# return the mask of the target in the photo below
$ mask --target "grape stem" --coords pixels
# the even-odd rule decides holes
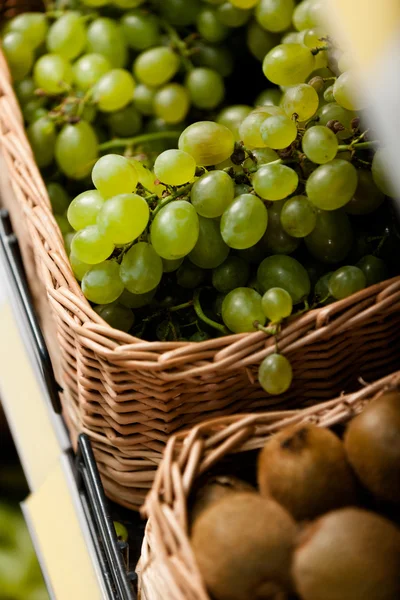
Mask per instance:
[[[154,210],[151,217],[153,219],[160,210],[169,203],[177,198],[185,195],[191,189],[192,185],[192,183],[186,185],[181,187],[180,189],[169,195],[162,198],[160,202]]]
[[[193,300],[191,300],[189,301],[169,308],[170,313],[171,312],[175,312],[183,309],[192,307],[193,305]]]
[[[263,326],[259,321],[255,321],[253,324],[255,328],[269,335],[276,335],[279,329],[279,324],[275,325],[277,326],[275,327],[271,325],[267,327]]]
[[[200,302],[200,297],[201,289],[197,289],[194,293],[193,299],[193,303],[194,309],[198,317],[204,322],[215,329],[219,331],[225,335],[231,332],[223,325],[214,321],[205,315],[202,309]]]
[[[321,52],[330,50],[330,46],[329,45],[325,45],[318,48],[315,48],[311,50],[311,53],[315,56]]]
[[[107,142],[105,142],[99,145],[99,149],[100,151],[112,149],[130,145],[137,145],[148,142],[165,139],[168,140],[173,140],[179,138],[181,132],[177,131],[162,131],[146,134],[144,134],[128,138],[116,138]]]
[[[189,72],[194,69],[193,63],[191,61],[188,57],[189,54],[186,43],[181,39],[175,28],[168,23],[163,20],[160,20],[162,26],[165,30],[169,36],[173,45],[176,49],[181,57],[182,63],[186,71]]]
[[[376,140],[374,141],[363,142],[357,143],[353,143],[346,145],[339,145],[338,147],[338,151],[345,151],[355,149],[367,149],[372,148],[381,142]]]

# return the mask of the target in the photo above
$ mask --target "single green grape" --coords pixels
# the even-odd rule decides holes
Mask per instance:
[[[290,87],[284,92],[281,104],[286,114],[291,117],[292,115],[296,114],[300,122],[308,120],[317,112],[319,104],[319,98],[317,92],[311,85],[304,83],[291,87]]]
[[[266,232],[262,238],[262,242],[264,246],[264,255],[261,259],[265,257],[266,251],[271,254],[290,254],[296,250],[300,243],[300,239],[288,235],[281,225],[281,213],[286,200],[274,202],[268,209],[268,226]]]
[[[135,319],[132,310],[116,302],[113,302],[109,304],[100,304],[94,308],[95,312],[113,328],[126,332],[130,330],[134,323]]]
[[[258,22],[265,30],[278,33],[287,30],[291,24],[293,13],[295,6],[294,0],[260,0],[255,10],[255,16]]]
[[[72,231],[71,227],[67,218],[65,215],[54,215],[55,219],[60,230],[63,235],[63,236]]]
[[[293,43],[291,44],[281,44],[272,49],[265,57],[263,63],[263,70],[264,74],[273,84],[284,86],[290,86],[303,83],[306,78],[315,68],[315,60],[313,55],[310,50],[303,45]]]
[[[297,136],[297,128],[295,122],[285,115],[275,115],[267,118],[262,124],[260,130],[261,136],[265,144],[269,147],[275,149],[283,149],[291,145]]]
[[[259,168],[257,172],[253,176],[252,181],[255,192],[263,199],[273,201],[280,200],[286,198],[294,192],[298,185],[298,175],[294,170],[287,166],[280,164],[268,164]]]
[[[201,7],[199,0],[190,0],[190,3],[186,0],[163,0],[159,5],[159,9],[163,18],[169,23],[174,26],[181,27],[185,27],[191,25],[195,22]]]
[[[284,114],[282,109],[279,107],[270,105],[259,107],[251,112],[242,122],[239,127],[239,132],[240,138],[247,147],[262,148],[266,146],[266,145],[262,138],[260,129],[264,121],[269,117]]]
[[[356,115],[355,113],[347,110],[340,106],[335,102],[331,102],[321,107],[317,112],[316,116],[319,116],[319,125],[326,126],[329,121],[337,121],[341,123],[345,129],[343,131],[339,131],[336,135],[341,140],[349,138],[352,134],[352,121]]]
[[[63,15],[52,23],[48,31],[46,41],[49,52],[57,54],[68,60],[73,60],[83,52],[86,44],[86,32],[83,19],[79,13],[71,11]]]
[[[320,304],[324,305],[331,300],[331,297],[329,289],[329,282],[330,278],[333,273],[331,270],[330,272],[326,273],[321,277],[318,280],[315,285],[314,292],[315,300]]]
[[[132,246],[124,255],[120,267],[120,276],[123,283],[127,290],[133,294],[145,294],[153,290],[157,287],[161,280],[163,271],[162,260],[152,245],[145,242],[139,242]]]
[[[64,214],[68,209],[70,202],[70,198],[68,194],[65,190],[59,183],[53,182],[49,182],[46,186],[52,208],[54,214]]]
[[[246,40],[248,48],[253,56],[258,60],[262,61],[267,53],[277,44],[279,40],[275,34],[269,31],[266,31],[257,21],[253,20],[248,24]],[[263,104],[256,101],[255,105]]]
[[[50,95],[56,95],[65,91],[70,85],[73,79],[73,72],[70,63],[64,58],[56,54],[45,54],[39,58],[34,67],[34,80],[37,87],[41,89],[46,93]]]
[[[72,270],[75,276],[78,281],[82,281],[83,278],[87,271],[92,268],[92,265],[83,262],[79,259],[71,252],[70,253],[69,258]]]
[[[170,83],[161,88],[156,94],[154,100],[154,112],[156,116],[162,119],[167,123],[175,124],[181,122],[186,118],[190,105],[190,98],[187,89],[183,86],[177,83]]]
[[[207,333],[203,331],[197,331],[199,332],[195,332],[191,337],[190,335],[189,341],[194,342],[200,342],[207,341],[211,336]]]
[[[43,98],[37,98],[28,102],[23,106],[22,111],[25,121],[29,124],[34,122],[38,120],[43,117],[48,117],[48,112],[44,106],[47,101]]]
[[[214,45],[198,42],[193,48],[192,62],[197,66],[206,67],[210,68],[218,72],[224,78],[232,74],[234,68],[234,64],[232,56],[228,48],[222,45]]]
[[[112,260],[108,260],[95,265],[86,272],[82,279],[81,286],[83,293],[88,300],[97,304],[108,304],[115,301],[122,293],[124,289],[120,276],[118,263]]]
[[[289,31],[283,35],[280,40],[281,45],[282,44],[293,43],[298,43],[303,44],[304,32],[293,31]]]
[[[266,319],[261,307],[261,296],[253,289],[244,287],[240,287],[233,290],[226,295],[222,304],[222,318],[224,323],[228,329],[235,333],[251,332],[256,330],[255,323],[257,322],[264,326]]]
[[[346,161],[339,159],[335,159],[319,167],[311,173],[306,185],[306,192],[310,202],[318,208],[325,210],[335,210],[341,208],[351,200],[357,188],[358,180],[357,172],[354,166]]]
[[[236,249],[243,249],[251,247],[261,239],[267,229],[268,217],[268,212],[263,202],[258,198],[251,194],[244,194],[234,199],[224,212],[221,218],[220,227],[222,238],[229,247]]]
[[[334,86],[332,85],[327,88],[326,89],[323,94],[323,99],[324,97],[325,102],[330,103],[335,102],[335,99],[333,94],[333,90]]]
[[[146,200],[137,194],[129,193],[117,195],[111,198],[104,203],[99,212],[97,219],[97,224],[101,232],[105,234],[114,244],[119,245],[127,244],[137,239],[144,232],[149,220],[149,208]]]
[[[163,267],[163,271],[164,273],[168,273],[176,271],[181,265],[182,264],[184,259],[180,258],[181,259],[170,260],[162,259]]]
[[[178,268],[176,277],[178,285],[186,289],[193,289],[197,288],[202,285],[205,279],[206,275],[206,271],[197,266],[190,262],[185,262]]]
[[[389,277],[389,273],[388,268],[385,262],[381,259],[373,255],[366,255],[358,261],[356,266],[361,269],[365,276],[366,280],[366,286],[370,286],[385,280]]]
[[[100,231],[97,225],[91,225],[77,232],[74,237],[71,244],[71,252],[76,258],[85,263],[91,265],[101,263],[107,259],[112,253],[114,249],[114,244],[105,236]]]
[[[138,181],[138,173],[136,168],[132,162],[122,156],[114,154],[108,154],[98,159],[93,168],[92,173],[92,180],[94,185],[105,200],[120,194],[127,194],[133,192],[136,188]]]
[[[256,148],[252,150],[252,154],[258,166],[272,162],[274,162],[279,159],[278,155],[275,151],[270,148]],[[250,168],[255,163],[249,162],[252,160],[247,158],[243,165],[247,168]]]
[[[121,28],[112,18],[100,17],[92,21],[87,30],[87,42],[86,53],[92,53],[101,54],[107,58],[111,64],[113,68],[121,68],[126,65],[128,57],[128,50],[126,41]]]
[[[343,266],[332,274],[329,280],[329,289],[330,293],[335,299],[340,300],[345,298],[365,288],[366,286],[366,276],[360,268],[352,266]]]
[[[240,288],[246,286],[249,276],[249,267],[247,262],[242,258],[238,256],[228,256],[225,261],[213,270],[212,277],[212,286],[218,291],[224,294],[228,293],[236,288]]]
[[[304,300],[309,295],[311,286],[309,276],[302,264],[292,257],[284,255],[273,255],[264,259],[259,266],[257,273],[257,279],[263,294],[271,288],[277,287],[285,289],[290,295],[294,304],[297,304]]]
[[[229,35],[229,30],[218,18],[216,10],[210,7],[204,7],[199,13],[197,17],[196,24],[197,30],[202,38],[207,41],[213,43],[218,43],[224,40]]]
[[[225,210],[234,199],[235,191],[235,187],[234,182],[230,176],[225,172],[216,170],[205,174],[196,180],[191,189],[190,196],[191,202],[198,214],[207,218],[215,218],[221,216]]]
[[[5,35],[2,41],[2,48],[12,75],[13,79],[17,81],[21,80],[29,74],[33,66],[34,58],[33,50],[24,37],[23,34],[17,31],[11,31]]]
[[[328,37],[328,33],[324,30],[320,28],[313,27],[304,31],[303,40],[304,45],[311,49],[318,48],[323,48],[327,46],[326,38]]]
[[[385,194],[378,188],[374,181],[372,172],[365,170],[358,170],[358,185],[353,198],[346,204],[345,209],[348,214],[355,215],[365,215],[370,214],[376,210],[383,202],[385,198]]]
[[[375,154],[372,163],[372,177],[375,184],[385,195],[396,198],[396,192],[388,174],[389,170],[387,166],[390,162],[389,155],[390,150],[386,148],[380,148]]]
[[[149,116],[154,114],[154,101],[157,91],[156,89],[147,86],[143,84],[140,84],[136,86],[134,94],[133,103],[137,110],[144,115]]]
[[[206,166],[218,164],[230,157],[234,149],[234,137],[231,131],[223,125],[209,121],[199,121],[191,125],[184,130],[179,139],[178,145],[179,149],[191,154],[195,160],[197,165]]]
[[[339,105],[347,110],[354,111],[358,111],[365,108],[365,105],[360,97],[360,94],[357,88],[356,74],[351,71],[346,71],[339,76],[334,83],[333,92],[334,99]]]
[[[120,110],[112,112],[108,117],[108,123],[113,134],[117,136],[126,137],[134,136],[136,134],[142,129],[142,115],[132,103]]]
[[[274,353],[266,357],[262,362],[259,368],[258,375],[259,383],[266,392],[271,395],[279,395],[285,393],[291,386],[293,376],[291,364],[286,357],[280,354]]]
[[[143,307],[149,305],[153,299],[157,290],[157,286],[155,288],[146,293],[140,294],[134,294],[125,289],[121,295],[118,299],[118,303],[128,308],[134,309]]]
[[[215,220],[199,216],[199,236],[195,246],[188,256],[189,260],[197,266],[206,269],[211,269],[215,268],[224,262],[229,253],[229,248],[222,238],[219,223]]]
[[[251,193],[252,189],[253,188],[249,185],[245,184],[236,184],[234,187],[234,197],[244,194]]]
[[[69,205],[67,214],[68,220],[73,229],[77,231],[85,228],[90,225],[96,225],[97,217],[104,203],[104,199],[97,190],[89,190],[78,195]]]
[[[180,63],[179,57],[174,51],[169,48],[160,46],[146,50],[137,56],[133,64],[134,73],[138,80],[142,83],[149,86],[159,86],[164,84],[171,80],[179,69]]]
[[[300,196],[295,196],[286,201],[282,209],[281,216],[281,222],[282,226],[286,232],[293,237],[298,238],[304,238],[312,232],[316,225],[317,218],[316,214],[316,210],[309,201],[306,196],[298,195]]]
[[[203,67],[199,67],[190,71],[186,77],[185,84],[189,92],[191,101],[196,108],[209,110],[217,107],[223,100],[225,93],[225,88],[222,76],[216,71],[212,69]]]
[[[239,8],[235,6],[229,1],[225,1],[218,6],[217,11],[218,17],[221,23],[229,28],[233,28],[240,27],[246,24],[252,15],[252,11],[248,10],[244,10]]]
[[[250,9],[256,6],[259,0],[229,0],[231,4],[237,8],[242,9]]]
[[[111,112],[119,110],[123,108],[130,103],[133,97],[135,86],[135,82],[132,76],[127,70],[121,69],[113,69],[101,77],[97,82],[93,89],[93,97],[100,110],[106,112]]]
[[[329,129],[323,126],[312,126],[305,133],[302,140],[302,149],[308,159],[317,164],[326,164],[334,159],[338,150],[338,140],[335,134]]]
[[[9,22],[7,31],[18,32],[23,35],[26,42],[34,49],[35,49],[42,45],[45,41],[48,29],[48,21],[45,13],[35,12],[25,12],[16,16]]]
[[[71,246],[72,240],[76,232],[71,230],[64,234],[63,233],[64,246],[67,254],[69,255],[71,250]]]
[[[121,27],[128,45],[131,49],[138,51],[142,51],[159,44],[160,40],[160,28],[159,21],[156,16],[139,9],[140,10],[132,10],[124,14],[121,18]]]
[[[293,308],[292,296],[283,288],[275,287],[266,291],[262,298],[262,309],[268,320],[274,323],[278,323],[282,320],[290,316]]]
[[[19,101],[20,105],[24,105],[31,101],[34,101],[37,97],[35,94],[36,85],[31,77],[26,77],[20,81],[16,82],[14,86],[15,92]]]
[[[280,89],[273,87],[275,88],[269,88],[260,93],[257,97],[255,101],[255,106],[271,106],[271,105],[279,107],[282,97],[282,93]]]
[[[342,261],[349,254],[353,241],[353,231],[348,217],[344,211],[339,209],[334,211],[317,210],[317,221],[314,230],[304,239],[308,250],[312,256],[325,263],[332,264]]]
[[[111,64],[107,57],[100,54],[91,53],[93,54],[85,54],[74,63],[73,68],[74,82],[80,90],[86,91],[93,87],[102,76],[109,72],[112,68]]]
[[[54,122],[50,119],[46,117],[42,117],[31,124],[27,130],[27,135],[35,157],[36,162],[40,168],[48,166],[52,163],[55,155],[56,137],[56,130]]]
[[[193,206],[188,202],[181,200],[177,200],[168,204],[157,213],[151,225],[151,240],[155,250],[160,257],[170,260],[181,258],[189,254],[193,249],[199,237],[199,220],[196,212]]]
[[[196,163],[193,157],[189,154],[181,150],[171,149],[160,154],[157,158],[154,164],[154,172],[157,178],[164,184],[177,186],[182,185],[190,181],[194,177],[196,168]]]
[[[299,32],[304,30],[313,27],[313,22],[310,10],[313,0],[303,0],[295,7],[292,20],[294,26]]]

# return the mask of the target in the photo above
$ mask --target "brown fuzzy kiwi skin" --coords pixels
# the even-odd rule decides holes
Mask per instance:
[[[400,504],[400,395],[399,391],[392,390],[372,400],[365,410],[351,421],[345,433],[344,442],[349,461],[362,484],[379,500],[391,503]]]
[[[357,504],[357,487],[355,477],[347,460],[342,441],[332,431],[309,424],[296,424],[279,432],[269,439],[259,455],[257,475],[260,493],[265,497],[272,497],[289,511],[297,521],[312,519],[326,512],[345,506]]]
[[[259,494],[240,492],[225,497],[204,511],[195,522],[192,531],[191,542],[196,560],[205,583],[214,600],[286,600],[293,587],[290,574],[292,556],[297,528],[295,523],[286,510],[270,499],[263,499]]]
[[[374,513],[356,508],[345,508],[326,514],[308,526],[301,537],[300,542],[294,554],[292,573],[297,592],[302,600],[395,600],[400,598],[400,530],[389,521]]]

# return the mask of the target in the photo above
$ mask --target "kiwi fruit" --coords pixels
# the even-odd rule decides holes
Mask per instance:
[[[347,459],[342,441],[332,431],[309,424],[297,424],[284,429],[269,439],[259,455],[257,474],[259,489],[262,496],[270,496],[288,510],[297,521],[312,519],[324,513],[347,505],[356,504],[357,496],[356,480]]]
[[[344,442],[349,461],[362,484],[379,500],[391,503],[400,503],[400,391],[389,391],[372,400],[365,410],[351,421],[345,433]]]
[[[197,490],[194,496],[190,512],[190,522],[193,523],[204,510],[216,502],[230,494],[240,492],[256,492],[255,488],[250,484],[234,476],[226,475],[217,475],[208,478]]]
[[[203,579],[210,593],[215,600],[287,600],[292,586],[290,573],[292,556],[297,529],[294,521],[287,511],[272,499],[264,499],[258,493],[238,492],[226,496],[206,509],[194,522],[191,538],[192,547]]]
[[[306,527],[301,535],[294,555],[292,572],[297,592],[302,600],[394,600],[400,598],[400,530],[388,520],[374,513],[356,508],[345,508],[328,513]]]

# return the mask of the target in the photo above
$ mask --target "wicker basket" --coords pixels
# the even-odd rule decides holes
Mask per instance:
[[[4,57],[0,53],[0,94],[1,196],[9,211],[20,243],[27,273],[59,383],[63,388],[62,400],[64,415],[74,443],[79,432],[86,432],[91,440],[107,494],[116,501],[129,507],[140,506],[151,484],[169,435],[207,418],[266,409],[283,402],[285,408],[323,401],[355,388],[359,375],[372,380],[392,372],[399,365],[400,339],[397,333],[400,322],[400,277],[375,285],[347,299],[308,313],[287,324],[279,338],[279,347],[291,361],[294,372],[294,385],[284,398],[267,397],[256,381],[259,362],[274,349],[274,341],[261,332],[228,336],[200,343],[146,342],[111,328],[93,311],[72,274],[61,235],[51,211],[45,187],[25,135],[22,117],[13,91]],[[11,16],[19,2],[0,2],[0,16]],[[38,7],[33,1],[30,8]]]
[[[184,433],[177,434],[170,439],[165,450],[164,457],[142,511],[148,518],[138,569],[140,596],[141,600],[211,600],[206,590],[191,549],[188,534],[187,504],[189,495],[197,478],[231,455],[261,448],[269,436],[290,424],[308,422],[327,427],[344,423],[361,411],[370,400],[392,386],[400,384],[400,370],[355,393],[343,396],[311,408],[294,411],[272,412],[254,415],[224,417],[205,422]],[[229,457],[238,463],[244,454]]]

